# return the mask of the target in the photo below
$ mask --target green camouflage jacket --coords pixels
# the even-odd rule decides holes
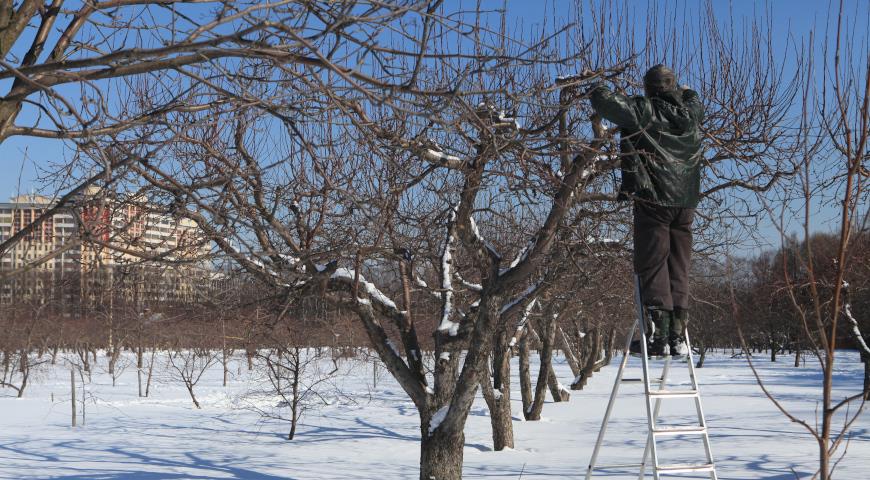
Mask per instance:
[[[695,208],[699,201],[701,164],[703,153],[699,126],[703,118],[704,111],[696,92],[689,89],[664,93],[652,97],[640,96],[630,97],[614,92],[602,84],[591,91],[591,103],[596,112],[620,128],[621,136],[621,159],[622,181],[620,188],[620,198],[632,197],[659,205],[672,207]]]

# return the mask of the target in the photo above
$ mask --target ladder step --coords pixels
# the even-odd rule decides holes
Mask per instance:
[[[687,427],[683,426],[676,426],[672,427],[659,427],[653,430],[653,435],[682,435],[701,434],[705,434],[707,431],[706,427],[696,426]]]
[[[709,472],[714,471],[715,465],[711,463],[709,464],[683,464],[659,465],[657,468],[658,473],[681,473],[704,472]]]
[[[649,397],[666,397],[670,398],[693,397],[698,397],[699,395],[698,390],[654,390],[649,392]]]
[[[646,465],[639,463],[632,463],[630,464],[611,464],[597,465],[593,467],[589,466],[588,468],[592,470],[619,469],[622,468],[635,468],[640,467]]]
[[[620,382],[627,383],[642,383],[644,379],[640,378],[623,378]],[[652,384],[660,384],[662,379],[658,378],[656,379],[651,379],[650,382]]]

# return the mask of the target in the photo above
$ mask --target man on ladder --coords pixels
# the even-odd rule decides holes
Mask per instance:
[[[643,479],[646,466],[652,466],[654,480],[659,480],[662,474],[709,473],[711,480],[718,480],[686,330],[688,318],[688,280],[692,240],[691,225],[699,198],[702,152],[699,125],[704,115],[697,93],[685,87],[679,89],[673,71],[662,65],[655,65],[644,76],[645,95],[629,98],[600,85],[590,92],[592,105],[596,112],[619,127],[621,136],[622,174],[620,197],[634,199],[634,265],[636,276],[637,321],[626,341],[625,349],[640,354],[643,378],[623,378],[629,356],[627,350],[623,355],[586,474],[588,480],[596,469],[639,466],[639,479]],[[598,465],[597,460],[620,384],[642,382],[644,386],[648,431],[641,464]],[[703,442],[707,462],[686,464],[660,464],[657,442],[661,437],[699,435]],[[697,416],[697,425],[661,425],[659,419],[662,400],[674,398],[693,398]],[[667,385],[672,356],[686,355],[690,388],[686,389],[668,389]],[[648,357],[665,357],[660,379],[651,379]],[[641,340],[628,343],[638,330]]]
[[[687,351],[685,333],[688,320],[689,289],[688,285],[692,238],[691,226],[699,199],[702,152],[700,126],[703,116],[703,107],[696,92],[686,87],[678,87],[674,71],[661,64],[650,68],[644,76],[645,96],[630,97],[613,92],[605,86],[598,86],[591,91],[591,105],[599,115],[619,127],[621,136],[621,159],[622,181],[618,198],[634,200],[634,268],[638,278],[646,318],[647,351],[650,356],[685,355]],[[633,342],[631,353],[641,354],[640,342]]]

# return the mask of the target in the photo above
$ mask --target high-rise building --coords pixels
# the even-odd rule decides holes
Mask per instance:
[[[96,301],[95,294],[110,289],[123,296],[146,301],[185,300],[194,293],[199,272],[206,272],[208,247],[194,221],[155,211],[143,199],[130,197],[121,199],[100,195],[100,190],[92,189],[38,224],[32,225],[35,220],[57,204],[51,198],[38,195],[18,195],[6,203],[0,203],[0,244],[28,226],[32,229],[18,241],[8,247],[0,258],[0,273],[4,278],[0,285],[0,302],[9,303],[22,296],[47,296],[47,287],[65,284],[63,296]]]
[[[44,271],[53,271],[74,270],[79,256],[79,248],[66,248],[69,240],[75,237],[77,230],[74,214],[67,210],[61,210],[34,227],[31,232],[26,235],[19,241],[10,246],[0,259],[0,270],[13,270],[23,268],[44,257],[53,256],[52,258],[33,267]],[[38,195],[20,195],[12,198],[9,203],[0,203],[0,242],[4,242],[33,222],[52,206],[51,199]]]

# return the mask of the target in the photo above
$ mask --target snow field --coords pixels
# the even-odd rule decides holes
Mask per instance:
[[[203,410],[195,410],[183,385],[165,375],[165,358],[158,357],[150,398],[137,397],[136,372],[129,355],[121,361],[128,365],[113,388],[106,370],[106,357],[101,354],[90,384],[86,385],[86,425],[70,428],[69,371],[60,360],[35,372],[23,399],[12,398],[11,389],[0,389],[0,479],[417,479],[420,430],[416,408],[382,369],[375,388],[371,363],[350,359],[341,360],[341,375],[323,389],[328,404],[305,413],[293,441],[285,440],[290,423],[263,418],[248,407],[252,401],[261,409],[273,408],[278,401],[248,395],[264,385],[257,372],[248,372],[244,358],[233,358],[229,386],[221,387],[221,364],[214,365],[195,389]],[[745,360],[719,354],[708,357],[706,367],[697,370],[720,479],[779,479],[810,478],[817,458],[815,441],[801,428],[781,415],[759,389]],[[493,452],[488,412],[481,397],[475,402],[466,429],[464,478],[543,479],[583,478],[615,376],[618,359],[591,378],[585,390],[573,393],[570,403],[547,403],[540,422],[523,422],[515,363],[512,390],[516,449]],[[646,419],[640,385],[624,384],[617,402],[598,463],[638,463],[645,443]],[[783,356],[775,364],[760,356],[755,362],[768,385],[786,407],[811,423],[815,422],[821,375],[808,359],[805,367],[793,369],[791,357]],[[870,437],[866,412],[854,424],[846,454],[833,478],[861,480],[867,478],[870,465]],[[835,382],[837,400],[861,389],[863,368],[855,352],[841,352]],[[703,449],[699,436],[660,442],[661,462],[702,461]],[[662,424],[690,424],[695,421],[692,399],[666,399],[661,415]],[[595,478],[638,478],[635,470],[614,470],[598,473]],[[564,361],[557,356],[555,368],[563,383],[573,376]],[[687,381],[683,364],[672,366],[673,387]],[[639,361],[632,358],[626,377],[639,376]],[[701,475],[683,475],[678,478],[708,478]]]

